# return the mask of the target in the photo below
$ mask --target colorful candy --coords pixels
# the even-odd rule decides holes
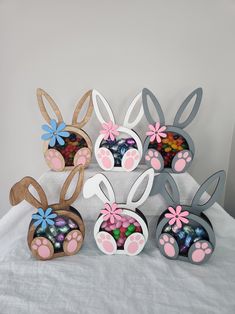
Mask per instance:
[[[132,148],[136,148],[137,150],[137,146],[135,140],[132,138],[119,138],[121,139],[116,139],[113,141],[109,140],[111,139],[105,140],[103,140],[100,145],[100,147],[104,147],[110,150],[111,151],[114,158],[114,166],[116,167],[121,166],[121,164],[122,158],[127,151]]]
[[[65,142],[66,143],[62,146],[57,142],[56,141],[56,145],[53,147],[48,146],[49,150],[51,148],[53,148],[57,150],[61,153],[64,158],[65,162],[65,166],[73,166],[74,157],[78,150],[84,147],[87,147],[87,144],[84,138],[83,138],[79,135],[74,133],[70,133],[70,136],[67,138],[63,138]]]
[[[164,160],[164,166],[170,168],[171,166],[172,161],[175,155],[180,151],[189,149],[188,143],[186,141],[183,136],[180,135],[176,133],[170,132],[166,132],[167,136],[167,137],[162,139],[161,143],[159,143],[155,140],[154,142],[150,142],[148,149],[155,149],[160,152]]]
[[[123,215],[121,219],[122,220],[116,220],[116,218],[114,223],[111,223],[110,220],[104,221],[101,226],[101,231],[105,231],[109,233],[113,236],[117,243],[117,245],[119,249],[123,248],[124,244],[126,240],[132,233],[137,232],[142,233],[142,229],[140,225],[137,220],[127,215]]]

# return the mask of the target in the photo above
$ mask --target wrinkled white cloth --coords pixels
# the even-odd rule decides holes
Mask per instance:
[[[0,221],[0,314],[51,313],[122,313],[221,313],[235,313],[235,221],[217,203],[205,212],[212,223],[216,234],[217,244],[214,254],[205,265],[197,266],[184,262],[168,260],[162,256],[156,246],[155,236],[157,217],[166,206],[163,199],[159,196],[150,197],[140,209],[147,215],[150,232],[149,239],[144,249],[138,256],[130,257],[122,255],[107,256],[100,252],[96,246],[93,236],[93,229],[94,223],[102,206],[102,202],[95,197],[85,201],[81,194],[73,206],[79,210],[85,222],[86,234],[83,247],[76,256],[58,258],[47,262],[36,261],[31,255],[26,242],[28,227],[33,211],[31,206],[24,202],[12,208]],[[106,174],[115,189],[117,202],[124,202],[133,183],[145,168],[141,167],[136,171],[132,173],[113,172]],[[59,198],[59,192],[68,173],[55,173],[48,170],[39,180],[47,195],[50,203],[55,203]],[[186,173],[174,176],[180,190],[182,203],[190,203],[199,185]],[[101,170],[94,166],[90,166],[86,171],[86,179]]]

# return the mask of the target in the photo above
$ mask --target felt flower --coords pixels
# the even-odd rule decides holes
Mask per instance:
[[[110,219],[110,221],[112,224],[115,222],[115,218],[117,220],[121,220],[121,218],[120,214],[122,214],[122,209],[118,208],[116,203],[114,203],[111,205],[107,203],[106,203],[104,207],[106,207],[100,211],[104,216],[103,215],[103,220],[106,221]]]
[[[45,212],[42,208],[38,208],[38,212],[37,213],[32,215],[32,219],[35,220],[34,225],[36,227],[37,227],[41,224],[42,229],[45,230],[48,224],[49,225],[54,225],[54,221],[53,219],[58,215],[56,214],[51,214],[52,210],[52,208],[47,208]]]
[[[43,134],[41,138],[43,139],[41,140],[48,140],[50,139],[49,145],[51,146],[49,147],[54,147],[56,143],[56,140],[60,145],[64,145],[65,143],[63,137],[69,137],[70,135],[70,133],[66,131],[62,131],[65,129],[66,125],[64,122],[60,123],[57,127],[57,124],[55,120],[54,119],[50,120],[50,126],[49,126],[46,124],[42,125],[42,129],[48,133]]]
[[[102,125],[103,129],[100,132],[100,134],[104,134],[104,140],[106,140],[110,138],[112,141],[116,138],[115,137],[119,135],[119,132],[117,131],[118,127],[118,125],[116,125],[111,121],[107,122],[109,123],[103,123]]]
[[[160,123],[158,122],[156,122],[155,126],[150,124],[148,127],[149,127],[149,131],[145,133],[147,134],[146,135],[150,137],[150,141],[152,142],[156,139],[158,143],[161,143],[161,138],[163,138],[167,137],[167,135],[164,131],[166,130],[166,126],[160,126]]]
[[[189,212],[187,211],[182,211],[182,207],[179,205],[175,207],[177,208],[175,209],[172,207],[168,207],[169,213],[167,213],[165,214],[165,218],[169,219],[169,224],[172,225],[175,223],[178,228],[181,228],[182,226],[182,222],[186,224],[190,221],[186,218],[189,214]]]

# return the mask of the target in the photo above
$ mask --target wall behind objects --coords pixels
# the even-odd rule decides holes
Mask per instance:
[[[110,102],[120,124],[123,120],[124,115],[132,98],[144,87],[148,87],[157,95],[167,117],[167,123],[172,122],[178,107],[189,93],[198,86],[202,86],[204,90],[202,106],[196,118],[187,130],[195,141],[196,155],[190,173],[200,182],[218,169],[228,170],[235,111],[234,101],[235,45],[235,3],[231,0],[201,0],[195,1],[183,0],[171,1],[167,0],[127,1],[93,0],[81,1],[43,0],[39,1],[25,0],[0,0],[0,103],[1,113],[0,212],[0,217],[9,209],[8,194],[11,185],[27,174],[38,178],[47,168],[43,159],[40,127],[44,122],[37,106],[35,92],[37,87],[43,87],[58,103],[66,121],[70,122],[75,102],[88,88],[97,88]],[[94,116],[86,129],[94,140],[100,127]],[[143,140],[147,123],[143,120],[137,129]]]

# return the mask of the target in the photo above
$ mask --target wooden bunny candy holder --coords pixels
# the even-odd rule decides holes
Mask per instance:
[[[218,199],[223,189],[225,182],[225,171],[219,171],[210,177],[200,186],[193,199],[191,205],[182,205],[180,201],[180,195],[176,184],[172,176],[166,173],[159,174],[157,180],[155,180],[151,194],[152,195],[160,193],[165,199],[169,206],[160,216],[158,222],[156,232],[157,244],[162,254],[168,258],[173,259],[177,259],[197,264],[205,263],[211,256],[215,248],[215,234],[211,223],[203,211],[211,207]],[[205,196],[204,194],[210,186],[212,187],[215,182],[216,186],[211,196],[205,200]],[[170,187],[170,191],[167,190],[167,186]]]
[[[62,187],[60,195],[59,203],[50,205],[48,203],[46,195],[40,184],[31,177],[25,177],[11,188],[10,195],[10,201],[12,205],[16,205],[22,201],[25,200],[38,210],[38,213],[32,215],[32,219],[29,226],[28,235],[27,239],[29,248],[35,258],[42,260],[46,260],[57,257],[76,254],[80,249],[83,243],[85,234],[85,227],[81,216],[77,210],[70,205],[77,199],[82,187],[84,176],[84,167],[80,165],[73,169],[67,178]],[[79,174],[74,192],[70,198],[66,200],[66,195],[72,180],[76,174]],[[29,187],[31,184],[38,194],[39,200],[30,192]]]
[[[95,143],[94,151],[96,159],[101,168],[105,170],[120,171],[132,171],[137,167],[141,159],[143,150],[141,141],[137,133],[132,130],[140,121],[144,113],[142,105],[136,118],[133,122],[129,121],[132,113],[138,102],[141,98],[141,93],[138,94],[131,103],[124,119],[123,126],[118,126],[115,122],[113,113],[106,99],[97,91],[93,89],[92,94],[94,109],[98,119],[101,123],[102,129]],[[103,117],[99,108],[99,101],[108,113],[108,120]]]
[[[91,90],[84,94],[76,106],[73,116],[71,125],[66,125],[64,122],[60,111],[54,100],[43,90],[39,88],[37,91],[37,98],[41,114],[49,125],[42,125],[42,129],[48,133],[43,134],[41,138],[45,141],[43,147],[45,160],[50,168],[55,171],[61,171],[71,169],[71,168],[80,164],[87,167],[91,160],[92,152],[92,143],[87,133],[81,128],[87,123],[91,116],[93,109]],[[77,120],[78,116],[81,111],[83,106],[89,97],[89,103],[87,111],[82,121],[78,122]],[[54,112],[58,120],[51,119],[45,107],[44,98],[46,99]]]
[[[196,115],[199,109],[202,97],[202,89],[200,88],[193,91],[184,101],[180,107],[175,117],[173,124],[166,126],[164,114],[159,102],[153,93],[145,87],[142,92],[142,97],[144,112],[149,124],[149,129],[146,133],[147,136],[145,140],[143,149],[145,161],[147,165],[152,167],[157,172],[168,172],[181,173],[187,170],[193,160],[195,151],[193,142],[190,136],[183,129],[190,124]],[[184,121],[180,122],[183,114],[193,97],[196,97],[192,111]],[[159,120],[153,118],[149,108],[152,106],[154,107],[158,115]]]
[[[104,253],[108,255],[117,254],[125,254],[131,256],[137,255],[143,250],[148,238],[148,227],[146,218],[137,207],[144,203],[144,202],[148,197],[152,187],[154,177],[154,173],[153,169],[148,169],[140,175],[133,185],[128,195],[126,204],[117,204],[112,186],[106,177],[102,174],[98,174],[86,181],[84,185],[83,194],[85,198],[89,198],[96,194],[104,204],[104,208],[100,211],[100,215],[95,223],[94,232],[95,240],[99,249]],[[133,200],[136,192],[146,177],[147,177],[147,185],[138,200]],[[101,188],[101,184],[107,189],[107,197]]]

